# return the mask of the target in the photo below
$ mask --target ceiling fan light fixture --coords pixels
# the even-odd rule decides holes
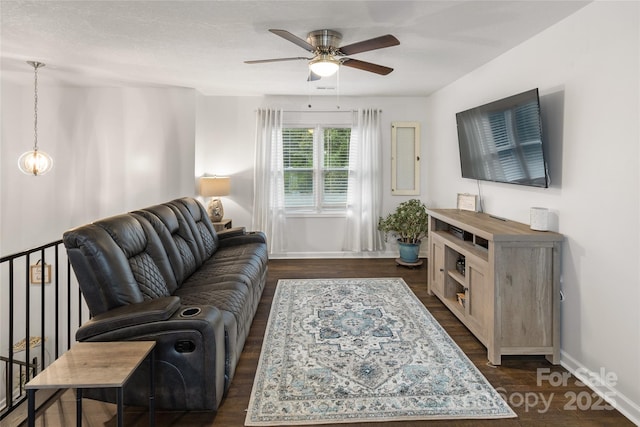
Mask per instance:
[[[309,62],[309,68],[313,73],[322,77],[326,77],[331,76],[337,72],[339,68],[340,62],[333,55],[327,54],[319,54],[318,56]]]

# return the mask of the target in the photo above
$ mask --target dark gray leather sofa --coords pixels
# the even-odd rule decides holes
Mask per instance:
[[[66,231],[63,237],[68,256],[92,316],[76,333],[77,341],[156,340],[155,361],[156,406],[160,408],[188,410],[216,410],[229,386],[266,282],[268,255],[265,236],[262,232],[246,233],[243,228],[216,233],[203,206],[194,198],[181,198],[166,203],[103,219]],[[148,402],[148,362],[135,372],[125,389],[124,404],[146,406]],[[86,391],[84,396],[115,402],[115,395],[106,390]]]

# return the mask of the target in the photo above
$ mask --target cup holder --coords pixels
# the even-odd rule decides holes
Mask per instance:
[[[180,314],[181,317],[192,317],[197,315],[201,313],[201,308],[197,307],[188,307],[190,308],[185,308]]]

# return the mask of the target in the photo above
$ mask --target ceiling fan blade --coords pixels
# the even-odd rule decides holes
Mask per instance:
[[[301,57],[292,57],[288,58],[278,58],[274,59],[254,60],[244,61],[244,63],[249,64],[267,63],[272,62],[279,62],[297,60],[308,60],[311,58]]]
[[[391,34],[386,35],[363,41],[351,44],[340,48],[340,52],[347,56],[363,52],[384,48],[399,45],[400,43],[398,39]]]
[[[343,65],[354,68],[362,70],[371,72],[382,75],[387,75],[393,71],[393,68],[388,67],[359,60],[353,59],[348,58],[341,61]]]
[[[297,45],[310,52],[314,52],[315,50],[314,46],[313,46],[306,41],[285,30],[277,29],[269,29],[269,31]]]

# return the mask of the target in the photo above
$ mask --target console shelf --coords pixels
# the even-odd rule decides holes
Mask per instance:
[[[487,214],[454,209],[429,209],[429,241],[428,288],[429,294],[436,295],[487,348],[489,362],[500,365],[502,355],[515,355],[536,354],[545,355],[551,363],[558,364],[560,339],[559,314],[560,253],[563,236],[557,233],[533,231],[528,225],[491,216]]]

